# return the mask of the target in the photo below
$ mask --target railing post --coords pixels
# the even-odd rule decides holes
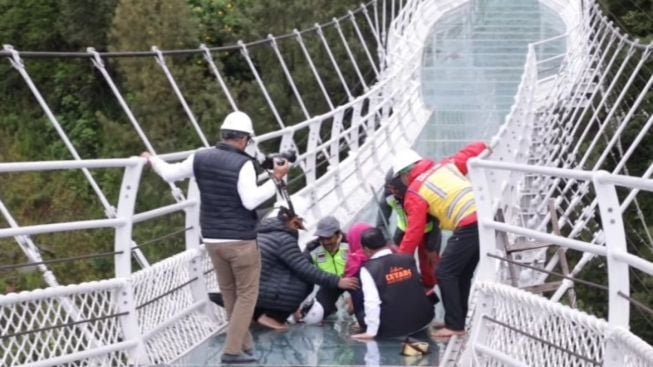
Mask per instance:
[[[481,287],[480,287],[478,283],[475,286],[472,294],[476,296],[475,305],[471,322],[470,337],[468,346],[465,349],[461,357],[460,366],[474,366],[476,357],[476,345],[485,345],[491,333],[490,327],[484,319],[485,316],[489,315],[494,308],[494,299],[491,294],[491,293]]]
[[[630,286],[629,281],[629,265],[616,259],[614,254],[627,254],[626,238],[620,205],[615,186],[604,179],[610,174],[605,171],[597,171],[593,176],[593,182],[600,211],[603,230],[605,237],[607,254],[606,258],[608,275],[609,295],[609,304],[608,323],[611,330],[618,328],[629,329],[630,305],[628,298]],[[619,350],[619,346],[615,342],[615,338],[606,338],[606,345],[603,366],[614,366],[623,365],[624,354]]]
[[[486,174],[486,169],[478,165],[480,158],[473,158],[468,162],[469,170],[469,176],[472,183],[477,209],[479,236],[480,258],[475,277],[475,279],[480,279],[491,282],[497,279],[499,269],[499,265],[498,261],[487,256],[488,253],[497,255],[497,248],[496,233],[495,229],[488,227],[487,223],[493,221],[494,217],[492,201],[493,196],[499,193],[491,193],[491,186]]]
[[[200,193],[196,182],[194,178],[189,180],[189,184],[187,196],[187,200],[196,202],[195,204],[187,207],[184,209],[185,215],[185,250],[198,249],[201,241],[201,237],[199,217],[200,203]]]
[[[138,321],[138,316],[135,303],[134,291],[130,282],[125,280],[123,287],[115,291],[114,299],[117,304],[117,311],[125,314],[119,317],[119,320],[123,334],[125,340],[137,340],[138,344],[134,347],[126,352],[129,359],[130,365],[137,366],[149,365],[151,362],[147,353],[147,350],[143,342],[142,335]]]
[[[117,218],[125,220],[126,224],[116,227],[114,247],[115,255],[115,274],[116,278],[128,278],[131,274],[131,247],[132,239],[133,217],[136,198],[142,170],[145,160],[137,157],[132,157],[133,163],[125,168],[118,201]]]
[[[123,225],[116,227],[114,248],[115,254],[115,277],[125,279],[125,286],[116,294],[115,298],[119,312],[127,313],[120,317],[120,321],[125,340],[138,340],[138,345],[127,352],[130,362],[136,365],[141,365],[150,363],[142,338],[139,326],[133,290],[128,280],[132,274],[131,263],[131,255],[132,233],[133,224],[132,219],[142,170],[145,160],[137,157],[132,157],[133,164],[126,166],[122,182],[118,201],[117,218],[126,220]]]

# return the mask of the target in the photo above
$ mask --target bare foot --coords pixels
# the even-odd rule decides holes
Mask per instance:
[[[276,331],[283,332],[287,331],[289,328],[287,324],[286,323],[282,323],[270,317],[265,314],[262,314],[256,321],[260,324]]]
[[[449,329],[445,327],[443,328],[438,330],[434,333],[432,333],[432,337],[439,339],[444,339],[449,338],[453,336],[461,336],[465,334],[465,331],[463,330],[458,331]]]
[[[442,329],[446,327],[446,325],[444,323],[440,322],[436,322],[431,325],[431,328],[437,331],[438,329]]]

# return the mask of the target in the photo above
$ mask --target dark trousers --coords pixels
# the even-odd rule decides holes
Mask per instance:
[[[341,294],[345,291],[337,288],[332,288],[320,287],[315,297],[316,301],[318,301],[322,306],[324,310],[324,320],[330,315],[337,311],[336,303]]]
[[[479,239],[478,228],[475,224],[464,228],[456,229],[448,241],[437,270],[437,276],[445,312],[445,326],[451,330],[460,331],[464,330],[466,317],[468,309],[468,301],[473,273],[479,260]]]
[[[261,308],[257,306],[254,311],[254,320],[258,319],[262,315],[264,314],[273,319],[281,323],[285,323],[288,318],[293,312]]]
[[[365,319],[364,300],[363,293],[361,289],[356,289],[358,290],[349,291],[353,303],[354,315],[362,331],[366,329]]]
[[[286,322],[287,318],[293,313],[290,311],[286,311],[267,309],[259,307],[255,307],[253,315],[253,320],[257,320],[263,313],[270,317],[282,323]],[[219,306],[224,307],[224,301],[222,293],[209,293],[209,299],[213,302]]]

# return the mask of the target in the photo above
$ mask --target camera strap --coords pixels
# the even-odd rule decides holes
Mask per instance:
[[[287,189],[287,186],[283,180],[279,180],[275,178],[272,172],[261,165],[256,159],[252,159],[253,163],[257,167],[261,170],[267,172],[268,176],[274,183],[278,193],[281,198],[285,200],[292,215],[296,215],[290,196]]]
[[[289,211],[290,211],[291,215],[295,216],[296,215],[292,202],[290,198],[290,194],[288,192],[287,187],[284,181],[282,180],[273,179],[278,192],[282,199],[287,203]]]

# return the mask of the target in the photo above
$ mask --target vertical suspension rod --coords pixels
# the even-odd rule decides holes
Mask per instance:
[[[154,155],[157,155],[153,147],[124,99],[124,98],[106,69],[103,61],[98,52],[92,48],[88,48],[86,51],[92,55],[91,60],[93,64],[100,72],[109,86],[129,120],[149,152]],[[172,182],[168,182],[168,184],[174,197],[177,202],[182,201],[185,199],[181,190]]]
[[[204,52],[204,57],[208,64],[212,72],[216,78],[221,88],[225,94],[231,106],[233,111],[238,111],[237,105],[230,92],[215,63],[211,53],[209,49],[203,44],[201,44],[200,47]]]
[[[250,56],[249,51],[246,45],[240,40],[237,42],[241,49],[241,53],[245,59],[251,70],[263,95],[272,111],[275,118],[280,128],[285,128],[285,125],[278,112],[274,103],[269,95],[265,86]]]
[[[29,75],[18,52],[9,45],[4,45],[4,50],[10,52],[12,56],[9,60],[11,64],[20,74],[28,86],[33,95],[45,113],[48,119],[51,123],[64,143],[67,149],[75,160],[81,160],[80,156],[56,117],[45,100]],[[96,194],[105,210],[105,214],[110,218],[115,218],[116,210],[109,202],[92,175],[87,168],[81,168],[82,172]]]
[[[374,25],[367,9],[364,5],[361,5],[363,10],[362,10],[365,17],[367,21],[371,31],[377,43],[377,52],[379,59],[379,70],[384,70],[385,66],[385,49],[381,41],[378,31]],[[376,6],[375,9],[375,17],[376,17]],[[376,5],[376,1],[374,4]],[[375,22],[377,19],[375,18]],[[378,21],[377,26],[378,28]]]
[[[334,106],[321,78],[313,62],[312,58],[307,49],[303,41],[303,38],[300,32],[295,28],[293,31],[305,57],[314,76],[321,90],[330,109],[330,110],[334,110]]]
[[[355,58],[349,46],[348,42],[343,33],[338,19],[334,18],[333,19],[337,31],[348,56],[361,83],[361,84],[366,92],[369,88],[359,68]]]
[[[363,47],[365,53],[370,63],[377,78],[377,80],[379,76],[379,72],[377,67],[371,54],[364,38],[361,32],[353,12],[349,10],[350,19],[359,40]],[[362,9],[366,10],[365,8]]]
[[[157,64],[161,67],[176,95],[190,121],[205,147],[210,146],[194,115],[189,106],[185,98],[181,92],[173,76],[168,67],[165,59],[163,55],[159,49],[155,46],[153,46],[152,49],[156,54],[156,58]]]
[[[353,99],[351,92],[337,63],[331,51],[331,49],[325,37],[321,26],[316,22],[315,27],[323,45],[336,72],[350,101]]]
[[[306,119],[310,119],[310,115],[305,105],[302,97],[295,84],[291,74],[289,71],[284,59],[282,56],[275,38],[269,33],[268,38],[281,66],[294,94],[298,101]]]

